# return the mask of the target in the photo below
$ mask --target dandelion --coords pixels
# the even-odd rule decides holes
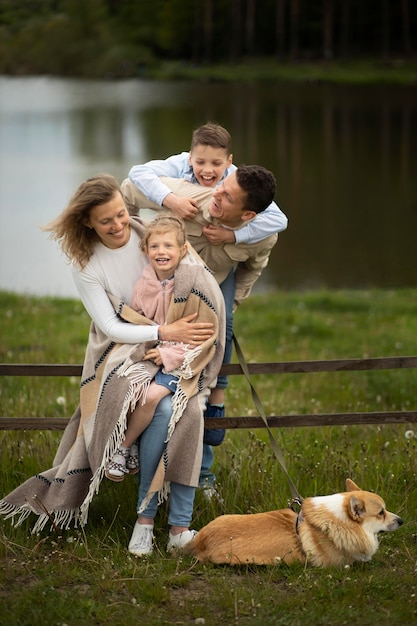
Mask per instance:
[[[66,398],[63,396],[58,396],[56,400],[56,403],[60,406],[65,406],[66,404]]]
[[[404,434],[405,438],[409,440],[415,437],[415,432],[412,430],[406,430]]]

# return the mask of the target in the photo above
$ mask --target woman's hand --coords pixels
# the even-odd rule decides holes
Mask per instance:
[[[214,333],[213,324],[206,322],[193,322],[197,315],[197,312],[188,316],[182,318],[168,325],[162,326],[159,327],[159,338],[165,341],[176,341],[194,345],[199,345],[210,338]]]

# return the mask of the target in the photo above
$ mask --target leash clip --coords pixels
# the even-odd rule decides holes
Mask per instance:
[[[288,503],[288,507],[294,511],[294,512],[298,512],[296,508],[295,507],[294,509],[295,505],[301,508],[302,504],[302,499],[299,497],[293,497]]]

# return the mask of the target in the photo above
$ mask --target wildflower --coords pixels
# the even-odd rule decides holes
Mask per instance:
[[[56,403],[60,406],[65,406],[66,404],[66,398],[63,396],[58,396],[56,400]]]
[[[406,439],[411,439],[415,437],[415,432],[412,430],[409,430],[405,431],[404,435]]]

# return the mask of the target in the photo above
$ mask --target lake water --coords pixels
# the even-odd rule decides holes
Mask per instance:
[[[192,130],[209,119],[225,125],[233,136],[234,163],[259,163],[274,171],[278,184],[276,200],[289,218],[289,227],[281,236],[256,290],[317,288],[416,287],[415,240],[417,229],[417,89],[397,87],[356,87],[278,83],[244,84],[167,83],[136,80],[111,82],[33,78],[0,78],[0,289],[36,295],[77,296],[66,261],[57,247],[39,227],[60,214],[76,187],[89,176],[110,171],[122,182],[132,165],[189,149]]]

